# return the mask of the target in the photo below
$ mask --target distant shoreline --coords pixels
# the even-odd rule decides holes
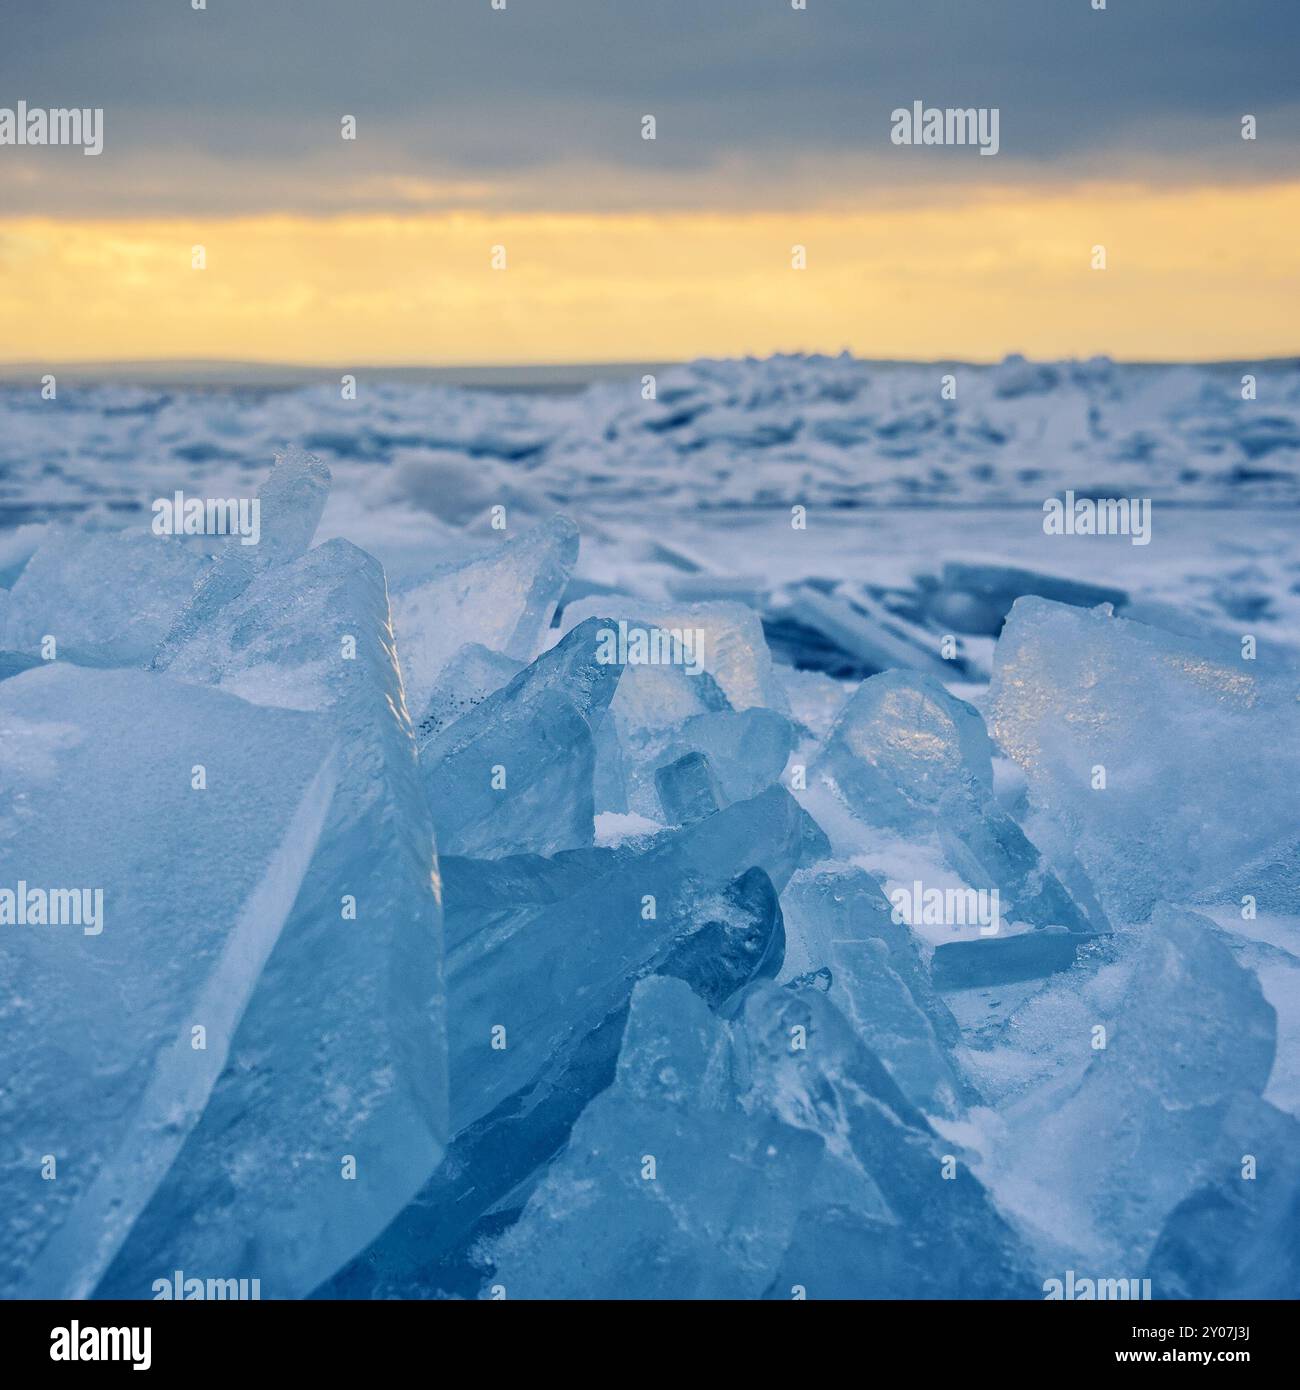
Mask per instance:
[[[0,362],[0,387],[36,383],[48,372],[70,386],[105,384],[195,389],[233,387],[284,389],[321,384],[337,385],[344,373],[372,381],[411,385],[436,385],[486,390],[570,393],[602,381],[625,380],[649,373],[658,374],[683,364],[679,362],[645,361],[602,363],[434,366],[374,364],[322,366],[297,364],[183,359],[112,362]],[[1115,362],[1117,366],[1140,370],[1182,367],[1229,370],[1300,367],[1300,355],[1204,362]],[[923,361],[865,358],[856,360],[875,370],[923,366],[944,369],[955,367],[990,368],[998,363],[971,363],[952,358]],[[1055,363],[1072,359],[1036,359]]]

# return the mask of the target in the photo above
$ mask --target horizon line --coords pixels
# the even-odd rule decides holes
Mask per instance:
[[[860,357],[847,352],[806,352],[709,356],[667,360],[660,358],[579,361],[548,361],[432,363],[406,361],[320,364],[235,358],[170,358],[46,360],[0,360],[0,384],[8,386],[51,373],[115,383],[159,385],[245,384],[282,385],[312,384],[360,373],[439,378],[451,385],[581,385],[638,373],[659,372],[701,361],[767,361],[779,357],[848,360],[880,368],[925,367],[965,367],[985,369],[1018,359],[1050,366],[1109,359],[1115,366],[1144,368],[1185,366],[1224,370],[1239,367],[1300,367],[1300,353],[1219,359],[1109,358],[1105,353],[1087,357],[1036,357],[1015,353],[984,359],[948,357],[920,358]]]

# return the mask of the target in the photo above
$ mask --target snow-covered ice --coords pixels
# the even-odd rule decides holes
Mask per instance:
[[[1155,1298],[1300,1295],[1293,1231],[1300,1207],[1300,850],[1294,814],[1300,769],[1300,367],[1265,363],[1246,402],[1236,368],[1008,362],[960,369],[959,400],[940,399],[938,367],[792,357],[674,367],[645,401],[638,375],[567,394],[481,392],[362,379],[351,402],[326,388],[195,391],[114,387],[0,390],[0,963],[0,1293],[147,1297],[160,1274],[260,1278],[264,1297],[1038,1297],[1068,1270],[1151,1281]],[[153,502],[176,496],[258,500],[261,536],[154,533]],[[1147,534],[1052,534],[1049,506],[1068,496],[1147,503]]]

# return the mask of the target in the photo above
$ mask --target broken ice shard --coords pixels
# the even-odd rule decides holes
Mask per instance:
[[[1076,865],[1074,879],[1092,912],[1086,916],[1013,819],[998,804],[987,790],[970,783],[952,788],[942,797],[937,808],[940,843],[950,866],[973,888],[999,890],[999,918],[1006,923],[1023,922],[1038,926],[1063,926],[1073,931],[1106,930],[1110,926]]]
[[[692,751],[655,771],[655,786],[665,820],[670,826],[690,824],[711,814],[725,804],[726,799],[707,754],[699,751]]]
[[[619,751],[626,805],[630,811],[653,819],[660,811],[656,782],[659,769],[693,751],[707,753],[725,802],[748,799],[779,779],[785,768],[796,737],[793,724],[784,716],[768,709],[753,708],[740,711],[725,710],[696,715],[675,726],[643,731],[642,735],[619,733]]]
[[[112,667],[147,666],[156,645],[185,606],[207,562],[201,553],[180,539],[137,532],[114,533],[70,531],[53,535],[36,552],[19,577],[0,616],[0,645],[30,658],[51,659],[46,639],[54,638],[53,656],[83,665]]]
[[[785,990],[759,984],[747,995],[742,1016],[751,1089],[748,1108],[765,1107],[784,1123],[820,1136],[825,1142],[827,1171],[804,1193],[802,1212],[772,1286],[773,1297],[788,1297],[792,1286],[805,1287],[810,1297],[1026,1297],[1032,1289],[1019,1239],[999,1214],[962,1154],[940,1138],[828,998],[815,990]]]
[[[997,648],[990,696],[991,728],[1001,747],[1025,772],[1032,811],[1029,833],[1051,859],[1076,853],[1108,913],[1133,920],[1145,918],[1158,898],[1174,900],[1229,881],[1239,868],[1292,834],[1294,787],[1300,779],[1300,702],[1296,702],[1294,675],[1262,644],[1254,660],[1244,660],[1244,646],[1189,638],[1089,610],[1028,598],[1017,601]]]
[[[949,561],[944,564],[938,584],[927,592],[927,610],[936,623],[957,632],[997,636],[1014,602],[1022,596],[1036,596],[1056,602],[1088,608],[1104,603],[1122,605],[1128,599],[1125,591],[1065,577],[984,562]]]
[[[864,680],[838,717],[813,772],[832,778],[839,792],[856,815],[872,824],[900,830],[931,822],[945,792],[972,782],[988,790],[992,787],[991,745],[978,710],[950,695],[936,679],[916,672],[888,671]]]
[[[1004,1111],[1006,1134],[996,1159],[1015,1180],[1001,1191],[1028,1222],[1070,1243],[1089,1259],[1145,1262],[1170,1211],[1198,1185],[1208,1157],[1219,1150],[1229,1107],[1241,1092],[1259,1098],[1273,1066],[1277,1020],[1253,972],[1240,966],[1220,931],[1207,919],[1161,905],[1140,930],[1110,939],[1134,959],[1129,985],[1111,1014],[1079,1027],[1058,1080],[1031,1092]]]
[[[265,1296],[303,1296],[383,1228],[437,1166],[445,1140],[447,1075],[441,978],[441,928],[432,825],[419,780],[411,727],[405,712],[381,566],[347,541],[333,540],[257,577],[174,652],[172,676],[216,686],[260,703],[316,711],[338,743],[338,784],[280,939],[261,973],[263,991],[242,1015],[207,1108],[98,1289],[102,1295],[140,1296],[159,1269],[216,1269],[260,1278]],[[191,699],[208,696],[194,684]]]
[[[860,869],[815,866],[794,875],[781,898],[787,926],[788,969],[791,974],[829,967],[831,998],[865,1042],[875,1050],[911,1101],[932,1113],[951,1113],[958,1104],[972,1104],[979,1098],[950,1057],[960,1038],[956,1021],[935,990],[912,928],[895,917],[890,903],[876,881]],[[902,1074],[906,1058],[913,1064]]]
[[[832,985],[828,996],[843,1012],[860,1038],[878,1055],[902,1092],[917,1108],[930,1115],[957,1116],[970,1089],[958,1076],[952,1059],[939,1042],[928,1018],[920,1009],[903,979],[889,965],[889,947],[879,938],[838,942],[833,946],[831,960]]]
[[[683,982],[662,978],[642,981],[633,996],[615,1084],[591,1103],[575,1125],[567,1146],[533,1192],[519,1220],[488,1252],[495,1267],[487,1283],[514,1298],[754,1298],[767,1288],[788,1241],[806,1183],[822,1159],[820,1138],[764,1114],[747,1114],[738,1103],[731,1083],[728,1029]]]
[[[633,979],[683,934],[701,924],[700,912],[723,924],[736,915],[722,891],[749,868],[761,868],[779,891],[806,856],[825,853],[825,842],[789,793],[778,785],[752,800],[731,805],[690,827],[654,837],[644,849],[577,850],[548,860],[533,855],[493,862],[461,860],[448,884],[447,991],[454,1005],[449,1022],[453,1131],[463,1129],[533,1080],[548,1059],[590,1031],[625,1001]]]
[[[421,774],[442,852],[486,857],[527,852],[545,854],[592,845],[594,832],[595,727],[600,723],[617,686],[622,666],[601,661],[600,619],[592,619],[575,629],[512,680],[419,749]]]
[[[562,1150],[583,1107],[612,1083],[628,1011],[623,1001],[589,1033],[550,1055],[532,1082],[456,1135],[445,1161],[413,1201],[371,1246],[317,1292],[323,1297],[433,1296],[447,1288],[439,1264],[450,1252],[476,1244],[486,1213],[505,1198],[521,1203],[542,1175],[543,1166]],[[775,889],[761,869],[750,869],[717,892],[695,899],[678,923],[680,935],[624,981],[624,1000],[640,974],[651,972],[683,981],[716,1007],[753,980],[771,975],[780,965],[782,940],[781,917]],[[450,930],[459,931],[455,904],[475,887],[499,894],[498,907],[530,892],[552,899],[598,865],[616,860],[609,852],[544,860],[530,856],[489,862],[447,858],[444,863]],[[696,1083],[697,1076],[680,1075],[680,1090]],[[661,1022],[671,1028],[671,1012]]]
[[[811,630],[824,643],[850,656],[859,671],[883,673],[899,668],[925,673],[938,681],[952,676],[953,664],[945,661],[937,654],[938,638],[891,613],[866,594],[857,594],[852,601],[839,593],[827,594],[808,583],[794,589],[787,605],[776,611],[775,622],[787,631]],[[801,654],[797,649],[792,654],[800,665],[827,665],[826,661],[798,660]]]
[[[706,673],[722,692],[733,709],[744,710],[758,705],[784,713],[786,696],[775,673],[759,616],[742,603],[716,602],[662,606],[625,595],[603,594],[567,605],[562,620],[566,630],[594,615],[609,614],[621,624],[614,627],[628,653],[628,669],[656,667],[638,659],[637,639],[649,649],[650,639],[678,632],[682,639],[674,650],[682,659],[676,668],[695,682]]]
[[[1102,935],[1050,926],[1011,935],[942,943],[935,948],[932,965],[934,987],[941,991],[972,989],[1041,978],[1069,969],[1086,946],[1100,939]]]
[[[393,622],[401,652],[408,705],[423,718],[442,669],[463,644],[474,642],[521,662],[530,661],[535,655],[578,557],[579,539],[577,528],[567,517],[558,517],[469,561],[437,567],[426,577],[412,578],[395,587],[392,597]]]
[[[1295,1237],[1300,1223],[1300,1125],[1294,1117],[1248,1095],[1240,1095],[1230,1103],[1218,1144],[1205,1165],[1205,1182],[1175,1207],[1165,1223],[1145,1271],[1154,1297],[1189,1299],[1229,1298],[1294,1300],[1300,1296],[1300,1248]]]
[[[315,457],[295,448],[280,454],[257,494],[260,535],[255,544],[245,544],[243,536],[231,536],[195,589],[191,599],[159,644],[153,663],[156,669],[167,670],[178,648],[189,640],[226,604],[241,593],[257,575],[295,560],[309,548],[329,494],[331,476],[328,467]]]
[[[476,643],[467,643],[452,656],[439,675],[424,711],[411,710],[418,744],[423,745],[466,714],[491,694],[505,686],[523,667],[523,663]]]
[[[658,966],[658,973],[686,980],[705,1002],[717,1009],[737,990],[736,982],[775,977],[781,968],[784,951],[783,922],[777,892],[765,871],[755,865],[717,893],[700,898],[693,907],[694,917],[703,921],[676,941],[665,960]]]
[[[665,760],[664,749],[672,731],[694,716],[733,708],[716,682],[705,670],[693,676],[676,666],[626,666],[610,708],[608,718],[597,732],[596,810],[626,813],[629,808],[629,789],[644,808],[641,814],[652,814],[653,773]]]
[[[332,731],[315,715],[257,708],[230,696],[140,672],[84,670],[59,662],[0,683],[0,818],[5,844],[5,889],[92,895],[97,921],[63,925],[6,925],[0,929],[1,971],[14,990],[0,1017],[5,1078],[6,1152],[0,1171],[0,1291],[11,1297],[87,1297],[157,1189],[211,1100],[243,1018],[281,1013],[294,995],[323,1009],[330,987],[312,971],[290,982],[269,969],[321,833],[336,781]],[[230,1228],[228,1254],[250,1240],[250,1231]],[[148,1279],[130,1291],[148,1297]]]
[[[699,715],[688,720],[665,735],[657,748],[646,756],[643,767],[636,767],[631,756],[624,759],[630,766],[628,778],[629,808],[648,814],[654,809],[654,801],[646,800],[644,806],[639,793],[639,775],[647,768],[656,769],[692,750],[706,753],[717,776],[725,800],[747,800],[781,777],[794,744],[794,727],[786,717],[771,710],[754,708],[740,711],[722,711]]]

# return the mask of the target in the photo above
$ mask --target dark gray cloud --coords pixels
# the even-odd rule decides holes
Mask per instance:
[[[1296,171],[1300,141],[1300,4],[1295,0],[1112,0],[1098,13],[1088,0],[813,0],[799,13],[785,0],[512,0],[498,13],[487,0],[212,0],[198,13],[184,0],[46,0],[6,7],[0,51],[0,104],[104,106],[107,150],[99,160],[0,149],[0,194],[10,208],[105,206],[115,211],[347,203],[363,177],[520,182],[525,202],[540,199],[539,172],[557,166],[593,169],[590,205],[628,200],[628,183],[644,175],[647,202],[671,197],[672,177],[729,165],[757,193],[767,172],[772,197],[803,161],[860,160],[880,178],[915,178],[914,153],[889,146],[889,111],[918,99],[934,105],[997,106],[1001,111],[1001,157],[975,172],[963,151],[927,151],[961,177],[1005,177],[1007,163],[1048,171],[1121,172],[1169,161],[1181,171],[1214,170],[1235,177]],[[1261,116],[1261,141],[1244,150],[1236,124],[1244,111]],[[361,139],[347,150],[337,136],[342,113],[358,117]],[[660,135],[652,147],[639,139],[639,116],[654,112]],[[556,202],[573,203],[571,184]]]

